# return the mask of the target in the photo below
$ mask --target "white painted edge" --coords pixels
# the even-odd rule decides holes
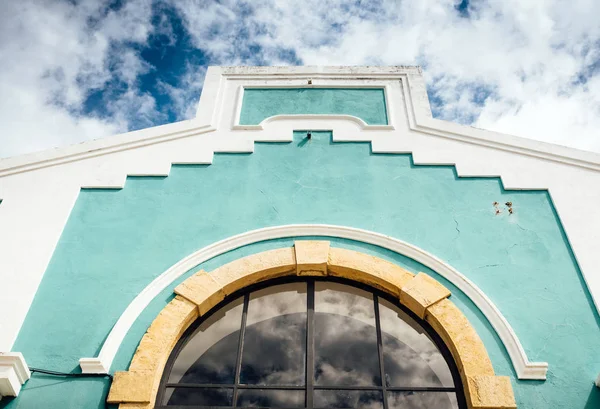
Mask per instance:
[[[25,155],[0,159],[0,178],[11,175],[96,157],[109,154],[166,142],[183,138],[187,138],[214,131],[215,128],[205,125],[198,125],[192,120],[163,125],[90,141],[68,146]]]
[[[239,76],[249,76],[258,77],[265,76],[300,75],[304,76],[308,75],[312,76],[319,75],[352,76],[373,76],[373,77],[394,75],[400,73],[421,74],[421,70],[420,66],[414,65],[374,66],[338,66],[310,65],[305,65],[301,66],[210,66],[209,69],[213,68],[217,68],[225,75],[234,77]]]
[[[22,354],[18,352],[0,352],[0,396],[18,396],[22,385],[31,377],[31,374],[24,358]]]
[[[402,88],[405,98],[405,107],[410,129],[414,131],[471,144],[546,160],[596,171],[600,171],[600,153],[578,149],[560,145],[487,130],[459,124],[434,118],[419,111],[415,105],[412,87],[416,81],[411,79],[407,76],[402,76],[407,86]],[[430,108],[429,101],[427,107]]]
[[[375,245],[409,257],[432,269],[460,289],[480,309],[497,333],[509,355],[518,378],[525,379],[545,380],[548,367],[547,362],[530,362],[516,334],[506,319],[490,299],[469,279],[452,267],[433,255],[413,245],[393,237],[370,231],[351,227],[319,224],[295,224],[264,228],[246,232],[218,241],[199,250],[176,263],[147,285],[127,307],[114,326],[105,341],[97,358],[103,367],[109,369],[126,335],[139,316],[154,298],[175,280],[191,269],[212,258],[235,249],[261,241],[291,237],[312,236],[337,237]],[[95,358],[83,358],[79,361],[89,362]],[[82,366],[82,370],[85,374],[89,366]]]
[[[257,131],[264,130],[264,126],[269,123],[280,120],[310,120],[314,119],[321,120],[336,120],[343,119],[348,120],[357,124],[361,130],[393,130],[395,129],[393,125],[369,125],[360,118],[355,116],[343,114],[279,114],[267,118],[257,125],[241,125],[237,124],[232,127],[233,130],[255,130]]]
[[[82,373],[95,374],[105,374],[109,372],[109,368],[105,366],[99,358],[82,358],[79,360],[79,364],[82,370]]]
[[[0,399],[4,396],[11,396],[16,397],[19,393],[21,388],[21,384],[18,379],[14,369],[7,367],[0,367]]]
[[[598,376],[596,379],[595,383],[596,387],[600,388],[600,372]]]

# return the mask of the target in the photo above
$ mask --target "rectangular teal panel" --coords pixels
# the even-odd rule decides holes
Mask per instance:
[[[388,121],[386,109],[385,92],[383,88],[246,88],[244,92],[239,123],[241,125],[258,125],[264,120],[272,116],[284,114],[338,114],[351,115],[359,118],[369,125],[387,125]]]

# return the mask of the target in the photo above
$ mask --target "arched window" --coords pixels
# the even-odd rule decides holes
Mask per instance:
[[[156,402],[156,408],[190,407],[335,408],[426,408],[445,409],[466,408],[461,379],[449,351],[431,327],[384,293],[345,280],[296,277],[271,281],[250,287],[233,295],[200,319],[187,330],[174,349],[165,368]]]

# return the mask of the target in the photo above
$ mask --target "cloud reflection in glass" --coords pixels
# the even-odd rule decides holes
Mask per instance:
[[[257,407],[306,407],[306,376],[314,376],[313,408],[358,408],[383,409],[386,403],[388,408],[429,408],[458,409],[456,393],[452,391],[400,391],[396,388],[454,388],[453,376],[441,352],[419,323],[395,304],[364,290],[348,285],[317,280],[314,284],[314,293],[309,295],[306,281],[275,285],[252,292],[229,303],[204,320],[184,342],[172,366],[161,404],[169,406],[177,405]],[[309,301],[314,296],[313,331],[314,363],[307,362],[307,334]],[[244,302],[247,302],[245,326],[242,330]],[[384,385],[381,378],[380,348],[383,363]],[[377,318],[380,326],[381,341],[378,345]],[[239,343],[243,333],[243,343],[241,351]],[[239,375],[236,385],[236,368]],[[237,362],[240,351],[241,362]]]
[[[306,283],[293,283],[269,287],[252,293],[250,297],[244,341],[240,382],[244,384],[271,385],[305,385],[305,379],[307,298],[306,291]]]
[[[352,287],[337,283],[317,282],[315,286],[315,385],[333,385],[374,386],[381,386],[381,379],[378,356],[376,327],[373,297],[371,293]]]

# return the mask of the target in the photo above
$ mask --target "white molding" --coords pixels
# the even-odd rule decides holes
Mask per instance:
[[[105,374],[109,372],[109,368],[105,366],[99,358],[82,358],[79,360],[79,364],[82,370],[82,373],[93,374]]]
[[[263,241],[290,237],[321,236],[342,238],[375,245],[409,257],[435,271],[462,291],[481,311],[493,327],[507,350],[519,379],[532,379],[545,380],[548,364],[544,362],[530,362],[516,334],[506,319],[490,299],[469,279],[448,264],[426,251],[406,242],[378,233],[361,229],[341,226],[314,224],[306,225],[286,225],[253,230],[224,239],[203,248],[176,263],[151,282],[127,307],[107,337],[97,358],[104,368],[110,368],[123,340],[133,324],[149,303],[175,280],[191,269],[204,262],[219,255],[244,246]],[[85,362],[95,358],[81,358]],[[81,366],[84,373],[88,369]]]
[[[79,161],[104,155],[166,142],[198,135],[216,130],[207,125],[198,126],[192,121],[184,121],[176,123],[169,124],[99,139],[71,146],[20,156],[0,160],[0,177],[27,172],[47,167]]]
[[[596,387],[600,388],[600,373],[596,379],[595,383]]]
[[[22,385],[19,381],[15,372],[13,368],[0,366],[0,399],[4,396],[11,396],[13,397],[18,396]]]
[[[353,122],[362,130],[368,131],[371,130],[393,130],[395,129],[393,125],[369,125],[360,118],[352,115],[332,114],[284,114],[279,114],[266,118],[257,125],[241,125],[237,124],[232,127],[233,130],[264,130],[266,125],[276,121],[287,120],[297,121],[304,120],[320,120],[324,121],[329,120],[345,120]],[[331,130],[331,126],[325,126],[324,128],[319,130]],[[310,130],[318,130],[310,128]]]
[[[22,354],[17,352],[0,352],[0,398],[3,396],[18,396],[22,385],[32,376]]]

